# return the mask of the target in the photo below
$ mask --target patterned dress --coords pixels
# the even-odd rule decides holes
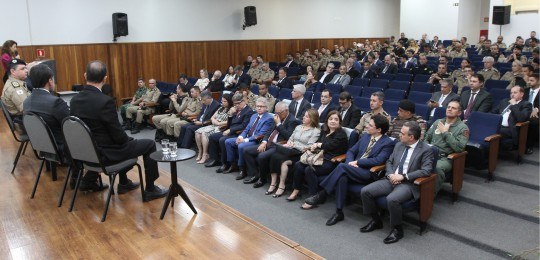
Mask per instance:
[[[212,124],[198,129],[197,128],[196,133],[200,133],[205,135],[207,137],[212,134],[215,133],[220,132],[220,127]],[[222,107],[216,111],[214,115],[216,120],[221,123],[222,122],[226,122],[228,119],[228,109],[224,107]]]

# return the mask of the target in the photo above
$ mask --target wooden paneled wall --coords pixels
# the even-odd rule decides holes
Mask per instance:
[[[179,74],[185,73],[189,76],[198,77],[198,72],[202,67],[212,71],[219,69],[223,71],[230,65],[241,64],[248,54],[254,55],[263,54],[265,61],[283,61],[286,53],[308,48],[312,50],[324,47],[331,48],[334,44],[347,47],[351,46],[352,42],[363,42],[365,38],[343,38],[339,39],[301,39],[279,40],[252,40],[218,41],[180,42],[139,43],[83,44],[79,45],[19,46],[20,56],[27,61],[36,60],[36,49],[45,49],[46,58],[56,60],[57,72],[57,91],[71,90],[71,85],[84,83],[84,73],[86,64],[92,60],[102,60],[108,65],[109,75],[109,81],[116,97],[126,97],[132,95],[136,87],[137,77],[154,78],[161,81],[176,82]],[[379,40],[385,39],[375,38]]]

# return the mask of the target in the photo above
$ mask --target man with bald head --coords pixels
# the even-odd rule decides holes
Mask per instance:
[[[507,138],[511,138],[513,142],[513,146],[508,148],[512,149],[516,149],[518,145],[518,134],[517,130],[516,123],[520,122],[524,122],[528,120],[531,114],[532,110],[532,104],[526,100],[523,100],[524,92],[524,88],[517,85],[511,88],[510,97],[501,101],[498,106],[493,109],[492,113],[499,114],[503,116],[502,125],[500,131],[503,137]]]
[[[127,129],[131,130],[131,134],[135,134],[139,132],[141,128],[141,124],[145,115],[149,115],[155,113],[155,107],[161,94],[160,90],[156,86],[156,80],[151,78],[148,82],[149,84],[148,89],[144,95],[140,98],[134,102],[126,110],[126,117],[128,120],[127,125],[128,123]],[[137,117],[133,120],[134,115]]]

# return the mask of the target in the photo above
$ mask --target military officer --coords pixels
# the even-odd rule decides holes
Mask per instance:
[[[489,79],[498,80],[500,79],[500,73],[497,69],[493,67],[494,63],[494,58],[490,56],[487,56],[483,58],[484,68],[476,73],[483,75],[485,82]]]
[[[360,120],[359,123],[351,134],[349,138],[349,146],[352,147],[359,139],[361,135],[367,131],[366,127],[373,116],[378,114],[382,115],[387,119],[389,124],[391,121],[391,116],[383,109],[384,97],[384,92],[378,91],[371,94],[370,101],[370,106],[371,110],[363,115]]]
[[[133,97],[130,102],[125,104],[120,107],[121,117],[122,117],[124,126],[127,125],[126,111],[129,106],[131,105],[145,94],[148,88],[146,86],[144,82],[144,79],[140,78],[139,78],[137,82],[138,87]]]
[[[1,99],[4,103],[9,113],[12,117],[14,121],[18,123],[22,122],[23,107],[23,103],[26,98],[30,95],[30,93],[26,86],[25,81],[27,77],[28,72],[26,64],[23,60],[19,59],[14,59],[9,62],[9,68],[10,74],[4,86],[2,94]]]
[[[266,62],[261,65],[261,69],[258,75],[258,77],[253,77],[253,83],[262,84],[264,84],[265,82],[269,82],[274,79],[275,73],[275,72],[269,68],[269,64]]]
[[[446,157],[452,153],[456,153],[464,151],[469,138],[469,131],[468,127],[460,118],[462,111],[459,101],[451,101],[448,105],[446,111],[446,118],[439,119],[435,121],[426,134],[425,141],[435,146],[439,149],[439,158],[436,165],[437,179],[435,191],[437,193],[440,189],[445,179],[445,175],[452,170],[452,162]]]
[[[246,73],[252,77],[252,80],[256,80],[255,79],[260,77],[261,71],[260,67],[258,66],[260,65],[257,60],[253,60],[249,69]]]
[[[149,87],[145,94],[140,98],[134,102],[134,104],[129,106],[126,111],[126,117],[131,125],[132,126],[128,126],[128,129],[131,128],[131,133],[134,134],[140,132],[141,124],[145,115],[154,114],[155,110],[154,106],[156,105],[161,94],[160,90],[156,86],[156,79],[151,79],[148,81]],[[133,114],[137,115],[135,120],[133,123]]]
[[[461,43],[457,42],[456,44],[455,42],[454,48],[449,52],[449,56],[452,58],[464,58],[468,57],[468,55],[466,51],[462,47]]]
[[[268,92],[268,85],[266,84],[261,84],[263,85],[259,85],[259,95],[256,97],[263,97],[267,100],[268,106],[268,112],[271,113],[273,112],[275,103],[276,101],[275,97]]]
[[[419,140],[423,140],[425,133],[427,124],[425,120],[420,116],[415,114],[415,103],[407,99],[400,101],[398,105],[398,116],[391,121],[389,130],[386,134],[393,138],[399,139],[401,129],[405,122],[410,121],[415,121],[420,125],[421,129],[421,136]]]
[[[195,86],[190,90],[191,97],[188,97],[183,100],[182,104],[179,109],[179,120],[175,121],[168,121],[166,127],[166,131],[167,135],[172,135],[175,137],[179,137],[182,126],[191,123],[190,119],[196,117],[200,113],[202,109],[202,105],[200,95],[200,89]]]
[[[164,130],[166,126],[170,120],[174,125],[174,122],[180,121],[180,120],[177,114],[179,114],[180,108],[184,99],[189,96],[184,92],[181,84],[177,84],[176,94],[171,95],[170,98],[169,109],[167,110],[168,114],[156,115],[152,116],[152,121],[157,130],[156,133],[156,140],[161,139],[165,134]]]

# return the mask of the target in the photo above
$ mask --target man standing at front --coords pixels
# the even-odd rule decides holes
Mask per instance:
[[[434,156],[430,147],[420,140],[421,128],[415,121],[407,121],[401,129],[400,141],[395,147],[392,154],[386,164],[386,178],[379,180],[368,185],[362,189],[361,194],[363,209],[363,214],[372,216],[372,220],[365,226],[359,230],[363,233],[370,232],[383,227],[376,201],[380,196],[386,196],[392,229],[391,233],[382,241],[386,244],[394,243],[400,240],[404,236],[401,224],[402,220],[402,204],[412,199],[418,200],[420,195],[419,189],[415,186],[414,182],[417,178],[429,176],[432,169],[433,160]]]
[[[103,164],[108,165],[116,163],[129,159],[134,158],[142,155],[144,160],[145,176],[146,188],[144,193],[145,201],[149,201],[155,199],[163,197],[167,194],[168,190],[155,185],[154,182],[159,176],[157,162],[150,159],[149,155],[156,150],[155,141],[147,139],[135,139],[128,137],[121,127],[116,110],[114,99],[102,93],[101,89],[107,78],[107,72],[106,65],[100,61],[93,61],[87,64],[85,76],[87,82],[83,90],[71,99],[71,114],[78,117],[86,123],[92,133],[97,147],[101,152]],[[118,173],[119,179],[117,191],[119,195],[138,188],[140,184],[131,182],[127,176],[127,169]],[[88,172],[83,179],[81,188],[102,189],[97,183],[98,172]]]

